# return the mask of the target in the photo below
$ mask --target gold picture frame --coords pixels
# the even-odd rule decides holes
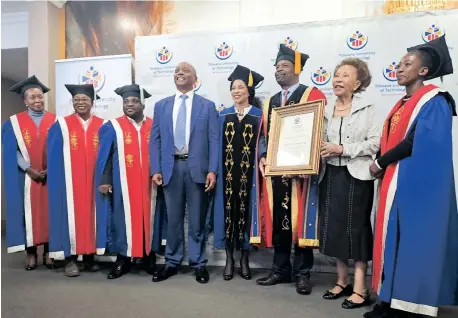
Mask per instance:
[[[324,99],[310,102],[275,108],[272,110],[268,142],[266,176],[300,175],[313,175],[319,173],[321,143],[323,136],[324,115],[325,103]]]

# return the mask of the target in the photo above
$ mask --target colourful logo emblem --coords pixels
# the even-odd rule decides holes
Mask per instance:
[[[438,38],[444,35],[444,31],[437,25],[436,24],[432,24],[431,26],[422,33],[422,37],[424,41],[424,42],[428,42]]]
[[[194,84],[194,92],[197,92],[201,87],[202,83],[199,77],[198,77],[196,82]]]
[[[368,37],[361,32],[359,31],[354,32],[351,36],[347,37],[347,44],[350,49],[355,50],[359,50],[363,48],[367,45],[368,41]]]
[[[331,77],[330,73],[325,69],[322,66],[314,72],[312,72],[311,81],[316,85],[321,86],[325,85],[330,81]]]
[[[298,41],[296,41],[290,37],[288,37],[282,41],[282,44],[286,45],[289,48],[293,50],[296,50],[298,46]]]
[[[87,70],[84,74],[79,76],[79,83],[82,84],[91,84],[93,85],[96,92],[100,91],[103,87],[105,82],[105,77],[104,73],[98,71],[94,66],[90,66],[89,70]]]
[[[222,42],[215,50],[215,54],[218,59],[223,60],[230,58],[233,52],[233,47],[227,42]]]
[[[162,64],[166,64],[171,61],[171,60],[173,56],[173,52],[172,52],[164,46],[157,52],[156,57],[156,59],[158,63]]]
[[[398,67],[396,62],[392,62],[392,63],[387,66],[389,67],[385,67],[383,70],[383,76],[384,76],[386,80],[393,82],[397,81],[397,71]]]

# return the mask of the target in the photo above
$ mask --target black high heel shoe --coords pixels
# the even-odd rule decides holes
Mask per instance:
[[[224,280],[228,281],[232,279],[233,279],[234,273],[234,262],[232,259],[232,266],[231,264],[230,266],[228,261],[226,261],[226,265],[224,270],[223,277]]]
[[[35,259],[35,264],[33,265],[28,264],[25,266],[25,270],[27,271],[31,271],[36,269],[37,267],[37,255],[33,255],[33,256]],[[26,256],[29,257],[29,255]]]
[[[353,292],[353,294],[355,294],[363,299],[363,302],[361,303],[356,303],[346,298],[342,304],[342,308],[347,309],[353,309],[360,308],[365,306],[370,305],[371,302],[369,293],[367,290],[364,295],[358,294],[360,293]]]
[[[247,263],[246,268],[244,265],[243,267],[242,259],[240,262],[240,266],[241,270],[240,275],[243,279],[247,280],[251,280],[252,276],[251,277],[251,272],[250,268]]]
[[[47,258],[47,256],[50,254],[44,254],[43,257],[43,263],[46,267],[48,269],[57,269],[57,266],[55,265],[53,260],[51,259],[49,259],[53,261],[53,263],[49,264],[46,262]]]
[[[353,286],[350,284],[349,284],[345,287],[339,284],[335,284],[334,287],[336,287],[336,286],[341,288],[341,291],[338,293],[334,293],[329,290],[328,290],[324,293],[322,297],[327,300],[334,300],[339,298],[343,296],[351,296],[353,292]]]

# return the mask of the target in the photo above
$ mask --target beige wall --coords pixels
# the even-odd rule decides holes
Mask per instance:
[[[1,78],[1,122],[2,124],[12,115],[21,111],[25,110],[25,107],[21,97],[18,95],[9,91],[9,87],[15,84],[16,82],[9,79]],[[4,191],[5,185],[3,177],[3,168],[2,170],[1,177],[2,181],[1,194],[1,217],[2,221],[5,220],[5,206]]]

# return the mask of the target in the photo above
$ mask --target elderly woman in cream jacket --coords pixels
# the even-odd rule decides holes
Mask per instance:
[[[342,296],[348,296],[342,304],[342,308],[349,309],[361,307],[369,303],[369,293],[365,284],[365,276],[367,268],[367,262],[372,259],[373,240],[370,217],[372,209],[374,192],[374,179],[370,174],[368,169],[379,149],[380,141],[380,128],[375,117],[375,106],[361,97],[361,93],[368,87],[371,81],[371,76],[367,65],[364,61],[357,59],[345,59],[335,69],[333,80],[333,90],[335,97],[329,100],[325,111],[324,138],[321,149],[323,164],[320,179],[319,218],[320,252],[325,255],[336,258],[338,278],[335,286],[322,296],[326,299],[336,299]],[[348,262],[351,258],[355,264],[355,272],[354,287],[350,284],[348,274]]]

